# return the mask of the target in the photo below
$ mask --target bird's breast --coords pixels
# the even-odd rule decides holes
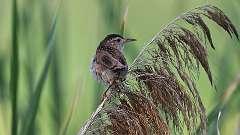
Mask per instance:
[[[101,76],[99,75],[101,75],[100,71],[101,72],[99,68],[99,66],[96,62],[96,57],[93,57],[91,61],[90,67],[90,71],[93,75],[96,80],[101,81]]]

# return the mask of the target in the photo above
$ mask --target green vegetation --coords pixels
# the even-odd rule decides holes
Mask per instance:
[[[124,33],[124,36],[132,37],[137,39],[136,43],[125,47],[125,53],[127,56],[128,63],[131,63],[145,43],[151,39],[161,28],[183,12],[203,4],[209,3],[218,7],[224,11],[229,17],[235,25],[239,33],[240,31],[240,4],[239,0],[220,1],[194,1],[188,0],[184,1],[174,0],[165,1],[157,0],[142,0],[134,1],[128,0],[124,1],[116,0],[91,1],[75,0],[62,1],[58,0],[11,0],[0,0],[0,28],[1,32],[0,37],[0,135],[58,135],[75,135],[94,111],[100,102],[102,92],[104,88],[94,80],[89,71],[89,64],[97,46],[101,39],[110,33]],[[233,38],[233,40],[213,23],[206,20],[210,27],[212,37],[216,50],[212,51],[209,46],[209,52],[208,57],[210,61],[210,66],[216,86],[216,90],[212,87],[202,68],[196,83],[208,116],[208,123],[207,123],[209,134],[217,134],[217,117],[221,109],[221,116],[218,122],[220,131],[222,135],[235,134],[239,134],[240,112],[240,87],[239,83],[240,65],[240,42]]]

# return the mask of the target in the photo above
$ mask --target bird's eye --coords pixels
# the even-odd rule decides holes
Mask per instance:
[[[121,38],[120,40],[119,38],[115,41],[120,42],[121,42]]]

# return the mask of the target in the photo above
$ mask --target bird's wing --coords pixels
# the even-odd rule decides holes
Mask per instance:
[[[100,52],[96,54],[97,62],[98,63],[104,65],[106,68],[114,70],[115,69],[123,68],[127,66],[123,63],[121,62],[125,60],[122,60],[122,58],[118,58],[114,57],[109,53],[106,51],[101,51],[101,54]]]

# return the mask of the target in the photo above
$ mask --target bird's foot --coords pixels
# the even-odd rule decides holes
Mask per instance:
[[[101,100],[102,102],[105,98],[109,98],[106,100],[108,100],[113,96],[111,95],[115,95],[117,93],[122,93],[120,92],[125,91],[125,89],[124,85],[120,84],[123,82],[113,82],[115,83],[111,83],[104,92],[102,96],[102,100]]]

